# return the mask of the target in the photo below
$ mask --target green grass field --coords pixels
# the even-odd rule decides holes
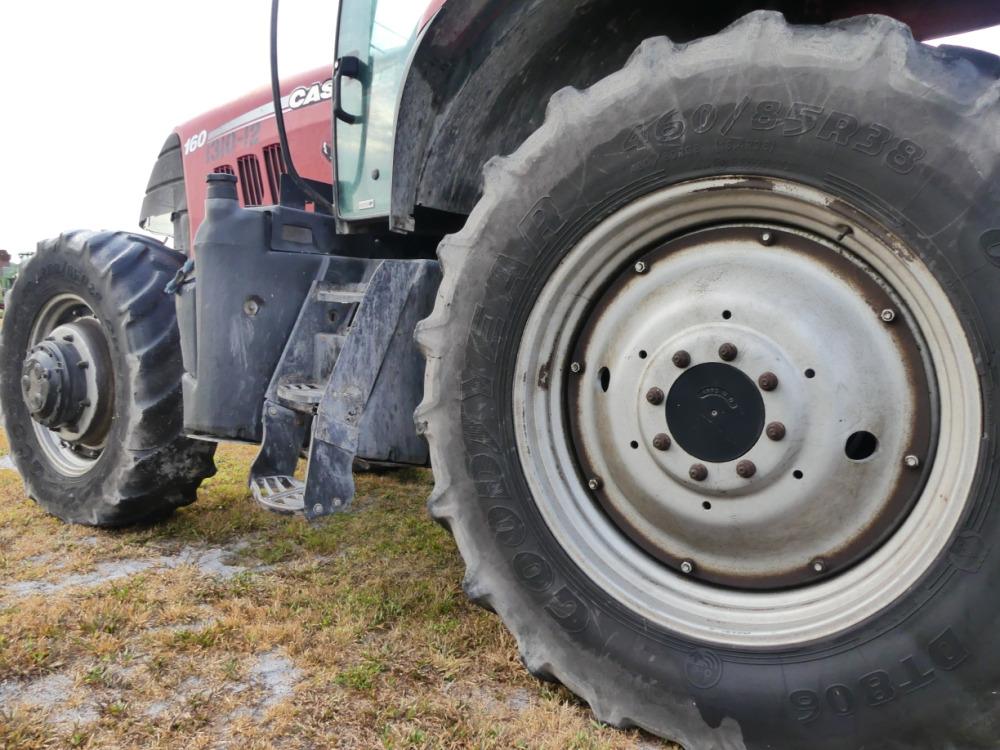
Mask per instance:
[[[216,456],[220,472],[203,486],[197,503],[160,525],[113,532],[66,526],[27,500],[16,472],[0,469],[0,748],[397,748],[600,748],[671,747],[638,732],[623,732],[595,723],[587,707],[562,688],[537,682],[522,668],[514,643],[496,617],[469,604],[460,588],[463,566],[450,536],[428,518],[424,506],[432,478],[426,470],[359,476],[358,497],[351,512],[314,524],[257,510],[244,484],[253,448],[225,445]]]

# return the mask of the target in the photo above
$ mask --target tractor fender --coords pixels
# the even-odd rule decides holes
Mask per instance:
[[[518,0],[448,0],[424,27],[411,59],[398,102],[394,156],[390,226],[399,232],[433,228],[434,223],[450,232],[459,226],[482,194],[482,167],[491,157],[511,153],[542,124],[549,97],[564,86],[585,88],[622,67],[643,39],[664,34],[678,44],[716,33],[747,13],[765,7],[783,12],[790,24],[823,23],[864,13],[884,13],[910,25],[918,39],[932,38],[1000,22],[1000,6],[991,0],[839,0],[822,3],[792,0],[764,3],[759,0],[713,0],[688,6],[654,0],[552,0],[525,2]]]

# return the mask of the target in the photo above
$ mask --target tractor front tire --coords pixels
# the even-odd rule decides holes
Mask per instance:
[[[430,446],[436,483],[429,512],[452,531],[467,565],[465,591],[503,618],[532,674],[564,683],[610,725],[640,727],[694,750],[854,750],[995,748],[1000,740],[1000,602],[993,583],[1000,578],[1000,446],[996,424],[1000,305],[1000,86],[990,67],[917,43],[906,27],[885,17],[860,17],[820,27],[791,26],[778,14],[758,11],[713,37],[678,46],[663,37],[646,41],[623,69],[584,91],[565,89],[552,97],[544,125],[513,154],[486,165],[484,194],[463,229],[440,245],[443,279],[434,311],[416,333],[427,360],[425,399],[415,417]]]
[[[176,508],[194,502],[200,481],[214,473],[214,444],[185,438],[182,433],[181,356],[173,296],[163,292],[186,258],[152,239],[124,233],[96,233],[77,231],[40,243],[37,252],[24,266],[9,296],[0,337],[0,399],[13,460],[31,497],[48,512],[70,523],[112,527],[160,519]]]

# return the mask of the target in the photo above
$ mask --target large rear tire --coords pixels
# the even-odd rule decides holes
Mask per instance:
[[[158,519],[195,500],[200,481],[214,473],[214,444],[185,438],[182,433],[181,358],[174,299],[163,291],[186,258],[150,238],[121,233],[72,232],[39,244],[37,253],[25,264],[11,293],[0,335],[0,399],[14,462],[25,483],[27,493],[49,512],[65,521],[96,526],[117,526]]]
[[[544,125],[514,154],[487,165],[483,198],[460,233],[441,243],[443,280],[434,312],[417,330],[427,361],[425,396],[416,420],[429,441],[436,483],[429,511],[452,530],[467,565],[466,591],[504,619],[533,674],[562,682],[588,702],[600,720],[619,726],[639,726],[691,748],[813,750],[996,747],[999,740],[1000,602],[992,591],[1000,556],[989,553],[999,532],[996,400],[1000,267],[1000,86],[989,68],[915,42],[907,28],[884,17],[862,17],[821,27],[793,27],[776,13],[747,16],[715,37],[679,46],[661,38],[644,42],[624,69],[585,91],[564,90],[552,98]]]

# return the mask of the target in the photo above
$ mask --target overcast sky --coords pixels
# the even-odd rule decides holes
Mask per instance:
[[[6,4],[0,30],[0,164],[3,170],[0,182],[0,246],[14,254],[33,249],[35,241],[69,228],[135,229],[140,205],[151,167],[161,145],[174,126],[268,82],[268,46],[269,0],[44,0]],[[332,64],[336,0],[282,0],[281,9],[280,65],[283,75]],[[999,26],[952,42],[974,46],[1000,54]]]

